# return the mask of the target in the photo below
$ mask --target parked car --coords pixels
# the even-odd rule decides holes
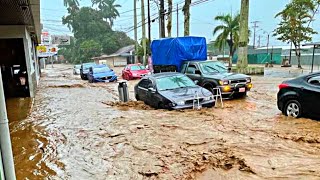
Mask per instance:
[[[97,64],[93,63],[83,63],[81,66],[80,71],[80,75],[82,80],[86,80],[89,78],[87,77],[89,70],[89,68],[94,66],[95,65]]]
[[[75,65],[73,69],[73,74],[75,75],[79,75],[80,73],[81,65]]]
[[[126,80],[139,79],[148,74],[149,74],[150,71],[146,69],[146,67],[140,64],[130,64],[126,66],[122,71],[122,78]]]
[[[117,80],[117,76],[116,76],[115,72],[106,65],[94,65],[94,66],[89,68],[88,79],[89,83],[98,82],[112,82]]]
[[[186,61],[182,64],[181,73],[185,74],[194,81],[197,80],[199,85],[211,91],[214,88],[220,88],[223,97],[227,98],[231,98],[235,96],[240,97],[246,96],[248,91],[252,89],[251,77],[244,74],[230,73],[228,72],[228,68],[222,63],[218,61]]]
[[[192,108],[194,104],[197,105],[199,99],[199,105],[205,107],[210,107],[214,106],[215,102],[213,95],[210,91],[197,85],[189,78],[185,74],[170,72],[165,73],[160,73],[143,77],[140,81],[135,87],[135,96],[137,100],[143,101],[147,104],[155,108],[173,109],[177,109]]]
[[[277,97],[277,102],[278,108],[283,114],[287,116],[291,116],[295,118],[298,118],[304,115],[315,117],[320,117],[320,113],[319,109],[320,105],[320,72],[315,73],[299,77],[298,78],[286,81],[279,85],[279,91]]]

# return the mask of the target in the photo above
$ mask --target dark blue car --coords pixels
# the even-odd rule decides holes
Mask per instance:
[[[89,83],[98,82],[112,82],[117,80],[117,76],[116,76],[115,72],[106,65],[95,65],[89,70],[88,77]]]

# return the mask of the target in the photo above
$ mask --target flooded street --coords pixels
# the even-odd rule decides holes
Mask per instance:
[[[104,83],[90,84],[86,81],[82,81],[79,76],[72,75],[72,66],[62,65],[57,65],[44,71],[35,99],[9,99],[7,102],[17,179],[149,179],[198,179],[202,180],[215,179],[320,179],[320,122],[308,119],[294,119],[282,116],[276,105],[277,85],[282,82],[284,78],[262,77],[253,77],[254,87],[245,99],[232,100],[224,101],[224,108],[202,109],[198,111],[192,110],[171,111],[163,110],[155,110],[140,102],[118,103],[117,83]],[[134,100],[133,87],[138,81],[129,81],[130,97]]]

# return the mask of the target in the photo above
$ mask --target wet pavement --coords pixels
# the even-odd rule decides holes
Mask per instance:
[[[106,83],[90,84],[76,76],[72,75],[72,66],[55,65],[55,69],[47,69],[43,76],[35,99],[16,99],[8,101],[10,124],[17,179],[171,179],[283,179],[320,179],[320,122],[308,119],[294,119],[282,116],[276,106],[277,85],[282,82],[284,78],[260,77],[253,77],[254,87],[246,99],[231,100],[225,101],[225,108],[213,108],[196,111],[192,110],[172,111],[152,109],[140,102],[117,103],[117,83]],[[138,81],[129,81],[130,96],[133,97],[133,87]],[[32,108],[27,118],[21,111],[27,112],[33,102]]]

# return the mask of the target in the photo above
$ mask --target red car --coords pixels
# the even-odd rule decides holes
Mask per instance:
[[[126,80],[139,79],[146,75],[150,72],[146,67],[140,64],[130,64],[126,66],[122,71],[122,78]]]

